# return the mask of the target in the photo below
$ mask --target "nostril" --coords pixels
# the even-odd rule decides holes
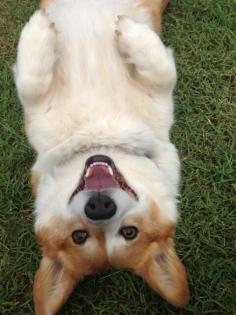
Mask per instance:
[[[91,210],[95,210],[96,209],[96,205],[93,203],[89,203],[88,206]]]
[[[112,201],[108,201],[104,203],[104,207],[107,211],[112,212],[114,211],[115,213],[116,209],[116,204]]]
[[[112,204],[112,203],[108,201],[107,203],[106,201],[104,205],[105,207],[107,209],[111,208]]]

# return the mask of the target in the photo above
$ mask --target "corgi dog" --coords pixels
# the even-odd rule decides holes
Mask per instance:
[[[26,134],[37,155],[32,171],[32,182],[35,195],[35,233],[42,252],[42,259],[34,281],[34,302],[36,315],[54,315],[65,302],[79,281],[86,276],[97,273],[108,267],[130,270],[141,277],[160,295],[170,303],[181,308],[188,302],[189,292],[185,268],[176,254],[173,239],[178,218],[177,203],[180,166],[177,150],[170,141],[169,134],[173,121],[173,93],[177,75],[172,50],[164,45],[159,36],[161,29],[161,16],[169,0],[43,0],[39,9],[32,16],[21,32],[14,69],[15,82],[24,113]]]

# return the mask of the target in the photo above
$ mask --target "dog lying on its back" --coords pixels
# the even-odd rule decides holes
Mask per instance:
[[[184,306],[188,300],[188,287],[184,267],[175,253],[173,238],[178,215],[176,205],[179,177],[179,161],[176,149],[169,139],[169,131],[173,121],[173,105],[172,94],[176,80],[175,62],[171,50],[165,47],[157,34],[161,27],[161,14],[168,1],[164,0],[76,0],[44,0],[40,10],[36,11],[21,33],[15,70],[15,80],[19,96],[23,105],[28,139],[37,153],[37,159],[32,171],[32,178],[36,195],[35,216],[35,231],[44,256],[35,278],[34,295],[36,315],[54,315],[68,297],[79,280],[85,276],[98,272],[109,266],[131,270],[142,277],[158,293],[169,302],[177,306]]]

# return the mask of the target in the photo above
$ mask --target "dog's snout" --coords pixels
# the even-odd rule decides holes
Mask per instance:
[[[96,194],[90,197],[85,206],[85,213],[88,218],[94,220],[105,220],[109,219],[113,216],[115,215],[117,207],[113,199],[106,195],[101,193],[96,193]]]

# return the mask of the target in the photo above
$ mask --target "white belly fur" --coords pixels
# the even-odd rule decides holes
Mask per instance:
[[[98,133],[102,130],[112,130],[123,127],[126,121],[142,121],[148,125],[159,139],[167,141],[169,128],[172,123],[172,100],[171,93],[150,96],[147,91],[131,78],[127,69],[117,49],[114,36],[115,24],[118,15],[126,15],[137,21],[151,25],[150,18],[146,11],[138,6],[138,2],[133,1],[85,0],[76,1],[70,0],[61,0],[48,7],[47,12],[48,17],[55,25],[57,32],[57,53],[58,57],[57,66],[57,75],[61,78],[41,105],[29,109],[31,116],[31,123],[28,129],[28,133],[31,144],[35,147],[39,154],[44,153],[68,138],[88,124],[98,128]]]

